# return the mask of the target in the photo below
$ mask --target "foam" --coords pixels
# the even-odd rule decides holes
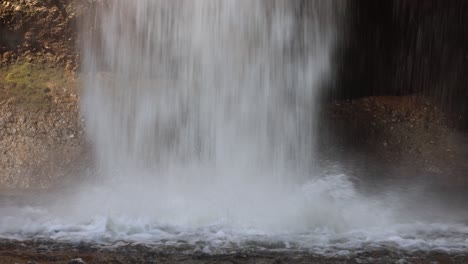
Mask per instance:
[[[244,190],[243,196],[237,196],[218,186],[210,186],[220,198],[218,192],[225,193],[226,199],[212,201],[209,196],[187,192],[181,201],[180,194],[168,195],[168,192],[136,195],[132,187],[107,189],[109,186],[79,191],[68,197],[61,195],[62,199],[56,203],[32,206],[7,206],[0,208],[0,238],[21,240],[42,239],[63,242],[87,242],[105,246],[116,246],[133,243],[159,247],[170,247],[179,248],[192,252],[199,251],[213,254],[248,249],[278,251],[310,251],[323,254],[345,254],[367,249],[389,248],[412,251],[434,251],[463,252],[468,250],[468,226],[462,223],[437,223],[423,220],[402,222],[384,201],[372,202],[355,191],[354,185],[343,175],[333,175],[307,182],[288,191],[260,195]],[[250,204],[239,199],[253,200]]]

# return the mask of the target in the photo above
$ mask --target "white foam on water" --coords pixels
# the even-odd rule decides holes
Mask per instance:
[[[357,193],[352,183],[343,175],[330,175],[306,183],[301,186],[292,186],[287,192],[283,187],[264,195],[255,188],[241,192],[206,182],[202,184],[213,189],[190,194],[193,189],[176,192],[170,189],[163,193],[143,191],[140,186],[87,187],[83,190],[78,190],[67,198],[63,194],[57,195],[63,199],[32,207],[6,206],[0,208],[0,238],[21,240],[40,239],[62,242],[87,242],[105,246],[116,246],[135,243],[158,247],[172,247],[188,253],[197,251],[214,254],[243,250],[306,251],[324,254],[340,254],[384,248],[396,250],[466,252],[468,248],[468,226],[462,223],[436,223],[422,219],[405,222],[395,216],[395,208],[381,200],[376,202]]]

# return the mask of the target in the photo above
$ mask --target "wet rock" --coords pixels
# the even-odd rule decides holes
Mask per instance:
[[[401,259],[397,261],[396,260],[395,264],[410,264],[412,263],[404,259]]]
[[[9,33],[8,43],[2,43],[6,38],[0,38],[0,77],[11,76],[7,78],[0,78],[0,188],[43,188],[51,186],[70,173],[73,167],[77,167],[85,152],[83,128],[79,111],[79,100],[73,83],[67,81],[75,79],[73,70],[79,57],[75,52],[76,15],[60,15],[68,10],[75,10],[75,5],[80,5],[81,1],[70,0],[58,1],[2,1],[0,5],[0,22],[3,32]],[[42,80],[43,83],[31,84],[37,80]],[[82,12],[87,11],[80,6]],[[10,74],[13,68],[15,74]],[[67,77],[60,77],[66,73]],[[25,93],[18,93],[22,89]]]
[[[4,53],[2,57],[4,61],[8,61],[13,54],[13,53],[12,51],[8,51]]]
[[[73,259],[68,262],[68,264],[87,264],[80,258],[75,258],[77,259]]]
[[[11,36],[8,38],[0,38],[0,54],[3,54],[2,58],[2,62],[12,62],[15,55],[23,56],[28,54],[28,60],[34,61],[38,58],[45,58],[44,54],[51,54],[49,61],[58,61],[62,64],[66,61],[62,58],[69,58],[70,64],[69,68],[74,69],[77,61],[77,56],[75,49],[77,15],[74,13],[68,15],[67,10],[79,10],[86,13],[88,4],[84,1],[68,0],[62,1],[2,1],[0,8],[0,24],[2,27],[2,34],[5,32]]]
[[[23,189],[28,187],[43,188],[52,186],[69,173],[84,156],[84,137],[83,128],[79,111],[79,97],[69,95],[75,93],[74,87],[70,87],[65,91],[58,89],[53,80],[47,80],[47,86],[38,85],[38,94],[44,94],[54,97],[53,101],[45,101],[47,108],[43,108],[40,104],[33,107],[26,101],[26,107],[19,102],[16,95],[9,98],[2,98],[2,91],[0,91],[0,188],[19,188]],[[6,80],[0,79],[2,86],[6,90],[16,89]],[[33,66],[34,71],[44,69],[44,75],[50,72],[48,68]],[[33,77],[26,77],[28,82]],[[25,82],[19,85],[25,87]],[[4,69],[0,68],[0,73]]]
[[[417,168],[437,177],[464,178],[468,169],[468,163],[460,161],[468,159],[468,138],[466,133],[456,127],[450,125],[449,120],[454,119],[448,113],[424,96],[379,96],[347,101],[339,101],[329,106],[323,119],[329,121],[332,137],[339,140],[331,143],[339,147],[371,153],[374,158],[389,164],[398,164],[402,166]]]

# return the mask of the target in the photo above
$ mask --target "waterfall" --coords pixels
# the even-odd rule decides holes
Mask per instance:
[[[158,178],[165,170],[192,165],[200,165],[221,172],[234,169],[243,174],[252,169],[272,175],[278,180],[285,169],[305,174],[313,163],[316,98],[324,81],[329,77],[331,53],[333,49],[335,36],[333,8],[337,4],[330,1],[195,0],[153,0],[133,1],[119,0],[109,2],[100,8],[92,19],[96,28],[86,44],[83,65],[87,76],[83,107],[90,138],[94,141],[96,158],[104,176],[125,181],[129,177],[136,177],[144,172]]]
[[[244,229],[308,231],[310,227],[329,227],[340,229],[358,223],[367,223],[358,212],[369,209],[369,203],[359,201],[352,184],[343,174],[324,178],[314,175],[317,121],[316,110],[321,89],[331,78],[331,59],[336,41],[337,14],[344,4],[333,1],[273,0],[117,0],[105,2],[87,19],[94,31],[85,38],[83,65],[85,88],[82,106],[89,136],[94,146],[100,189],[93,195],[86,191],[80,205],[102,201],[94,208],[86,206],[87,211],[105,212],[110,218],[123,217],[129,221],[143,221],[161,226],[202,227],[214,224]]]
[[[426,177],[399,179],[400,173],[381,175],[375,173],[368,159],[360,160],[362,169],[351,172],[338,158],[321,167],[317,165],[318,105],[321,92],[333,78],[333,54],[339,41],[338,27],[346,2],[335,0],[103,0],[87,15],[79,36],[83,39],[81,70],[84,90],[81,99],[87,134],[92,144],[95,164],[89,178],[39,195],[32,193],[15,197],[3,194],[0,206],[0,239],[34,240],[28,246],[50,241],[82,246],[82,242],[91,242],[90,248],[104,246],[125,252],[139,252],[142,244],[164,254],[189,254],[197,252],[232,255],[238,252],[249,255],[274,251],[290,258],[300,252],[340,257],[394,255],[399,258],[405,250],[418,253],[448,251],[456,254],[466,251],[468,238],[465,207],[453,207],[452,195],[440,201],[437,195],[440,186],[431,190],[425,186]],[[378,188],[375,182],[379,177],[386,178]],[[365,170],[368,177],[352,177]]]
[[[339,214],[342,206],[330,210],[327,198],[323,200],[333,188],[352,188],[349,182],[341,176],[333,178],[333,182],[327,185],[321,183],[312,188],[307,182],[315,179],[311,172],[314,167],[316,116],[317,99],[321,88],[331,77],[331,57],[336,41],[336,14],[339,8],[338,2],[331,1],[275,0],[117,0],[105,2],[87,19],[94,31],[85,38],[83,65],[85,76],[85,89],[82,106],[89,136],[92,141],[101,184],[112,189],[111,193],[104,195],[108,202],[106,209],[115,214],[149,217],[158,222],[185,226],[218,222],[249,226],[275,226],[282,225],[304,227],[324,224],[326,214]],[[306,215],[316,209],[321,215],[311,222]],[[315,200],[313,206],[306,205],[310,199]],[[256,211],[259,217],[249,217]]]

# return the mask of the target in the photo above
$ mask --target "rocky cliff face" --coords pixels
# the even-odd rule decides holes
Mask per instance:
[[[59,1],[49,0],[17,0],[15,1],[3,1],[0,5],[0,51],[2,54],[2,64],[11,63],[22,57],[26,58],[29,62],[44,59],[56,63],[66,64],[67,70],[72,70],[75,66],[77,60],[75,50],[77,15],[80,15],[76,11],[77,1],[63,0]]]
[[[82,123],[79,111],[79,97],[76,82],[77,55],[75,51],[77,11],[77,1],[46,1],[23,0],[19,1],[3,1],[0,5],[0,161],[0,188],[42,188],[49,187],[58,182],[72,171],[83,159],[85,150]]]
[[[326,105],[323,109],[323,118],[328,120],[323,138],[330,137],[326,147],[346,149],[349,154],[364,153],[364,158],[361,162],[365,162],[366,156],[371,158],[372,162],[376,161],[383,166],[394,168],[404,168],[415,173],[447,180],[447,183],[468,183],[467,178],[468,165],[465,161],[468,157],[468,137],[466,131],[456,126],[458,117],[445,110],[433,99],[422,96],[412,95],[414,96],[378,96],[349,100],[340,100]]]
[[[418,93],[431,97],[453,113],[458,115],[462,124],[468,128],[468,76],[465,71],[468,66],[468,34],[466,25],[468,24],[468,1],[460,0],[445,1],[433,0],[417,1],[395,0],[385,1],[363,0],[349,1],[347,13],[348,17],[345,34],[343,48],[336,55],[338,61],[336,86],[334,90],[334,97],[348,98],[356,98],[366,96],[407,95]]]

